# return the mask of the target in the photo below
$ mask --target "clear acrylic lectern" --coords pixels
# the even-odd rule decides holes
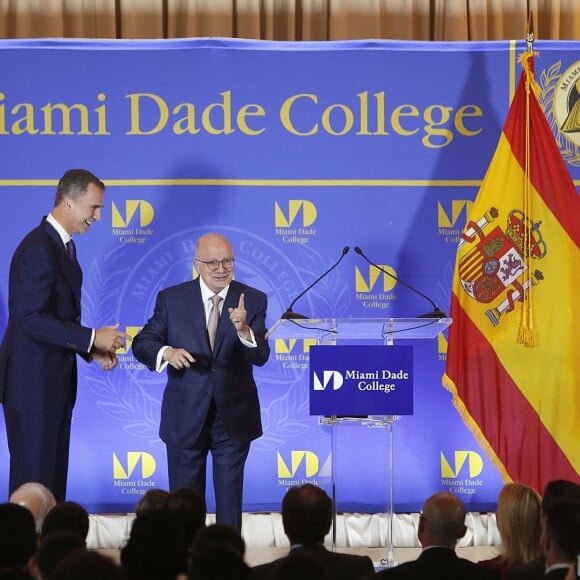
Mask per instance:
[[[452,323],[451,318],[319,318],[317,319],[281,319],[267,332],[267,338],[290,339],[316,339],[318,345],[331,345],[340,342],[362,344],[376,344],[380,342],[385,345],[393,345],[395,341],[423,339],[434,339]],[[336,426],[346,422],[357,422],[364,426],[386,428],[387,494],[387,526],[386,541],[387,556],[381,563],[386,567],[394,566],[393,525],[394,510],[393,501],[393,425],[394,417],[390,415],[375,415],[370,408],[368,416],[347,417],[334,415],[319,417],[319,424],[331,426],[331,482],[334,510],[334,522],[332,536],[333,550],[336,546],[336,496],[335,492],[336,454]]]

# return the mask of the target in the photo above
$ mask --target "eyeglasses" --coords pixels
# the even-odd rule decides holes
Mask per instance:
[[[214,271],[218,269],[220,265],[227,270],[233,268],[234,264],[234,258],[227,258],[220,260],[212,260],[206,261],[196,258],[195,260],[202,263],[206,265],[210,271]]]

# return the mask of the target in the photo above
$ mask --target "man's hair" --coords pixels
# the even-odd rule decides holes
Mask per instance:
[[[228,545],[239,552],[242,557],[245,555],[246,546],[243,538],[238,530],[228,525],[215,523],[209,526],[205,526],[198,530],[195,536],[192,546],[192,550],[201,550],[211,545],[220,544]]]
[[[546,514],[554,503],[561,500],[569,500],[580,501],[580,485],[572,481],[559,479],[548,482],[545,488],[542,500],[542,511]]]
[[[89,531],[89,514],[80,504],[70,501],[66,501],[58,504],[49,511],[44,520],[40,533],[41,539],[52,532],[66,530],[75,533],[85,542]]]
[[[174,512],[167,510],[147,510],[135,518],[132,525],[129,539],[121,551],[120,560],[129,577],[143,580],[157,578],[174,578],[178,575],[187,571],[187,557],[189,545],[182,521]]]
[[[108,580],[125,580],[127,577],[122,567],[118,565],[109,557],[90,550],[82,549],[78,549],[73,551],[61,559],[57,565],[50,580],[101,580],[105,578]]]
[[[52,532],[40,539],[35,558],[37,566],[42,578],[50,578],[59,562],[70,553],[76,550],[82,550],[86,549],[86,545],[83,539],[77,534],[73,532],[65,530]]]
[[[26,507],[12,503],[0,504],[0,568],[20,567],[25,566],[34,553],[36,547],[37,537],[33,515]]]
[[[181,522],[183,526],[188,544],[192,542],[197,532],[205,526],[207,511],[205,499],[201,493],[195,489],[190,487],[183,487],[169,493],[165,501],[165,509],[174,514]]]
[[[466,509],[464,503],[454,494],[447,492],[438,492],[427,499],[423,507],[421,518],[423,522],[420,526],[419,531],[423,524],[423,538],[420,537],[421,542],[428,541],[430,545],[443,545],[451,547],[456,545],[457,541],[464,535],[466,529],[465,525]]]
[[[332,501],[323,489],[311,484],[291,487],[285,495],[282,504],[282,519],[285,532],[292,543],[309,544],[322,543],[331,526],[332,520]]]
[[[103,182],[90,172],[84,169],[71,169],[64,174],[59,181],[56,192],[54,206],[55,207],[62,203],[65,197],[76,199],[86,194],[89,184],[93,183],[101,189],[105,191],[105,186]]]
[[[575,559],[580,552],[580,501],[576,500],[561,500],[553,503],[549,508],[546,514],[546,534],[556,546],[559,552],[563,555],[570,561],[575,561]]]

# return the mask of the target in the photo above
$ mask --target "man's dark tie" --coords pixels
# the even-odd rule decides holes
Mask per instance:
[[[76,248],[73,240],[72,238],[67,242],[66,246],[69,256],[74,264],[78,264],[77,258],[76,255]]]
[[[216,294],[210,298],[212,304],[211,309],[209,314],[207,330],[209,338],[211,348],[213,351],[217,329],[220,313],[219,309],[219,305],[222,299],[219,295]]]

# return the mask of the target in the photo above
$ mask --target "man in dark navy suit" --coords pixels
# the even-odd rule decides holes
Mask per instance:
[[[559,500],[550,505],[545,514],[545,523],[542,535],[542,548],[546,564],[545,579],[564,580],[570,568],[575,567],[580,550],[580,500]]]
[[[117,325],[94,329],[80,325],[82,272],[76,258],[72,235],[86,232],[94,222],[100,220],[105,187],[101,181],[88,171],[76,168],[65,173],[58,183],[53,210],[20,243],[12,258],[9,277],[9,319],[0,350],[0,400],[3,404],[10,457],[9,493],[28,481],[41,483],[50,489],[58,502],[65,500],[68,465],[71,417],[77,389],[77,353],[87,360],[96,360],[104,370],[111,370],[116,364],[115,350],[122,346],[125,334],[117,330]]]
[[[162,290],[157,297],[154,314],[133,341],[133,354],[150,369],[161,372],[167,367],[167,383],[162,402],[160,435],[167,448],[170,490],[190,486],[205,494],[207,454],[212,454],[217,523],[227,524],[241,531],[243,472],[251,441],[262,435],[259,401],[253,374],[253,365],[262,366],[267,362],[270,351],[265,335],[267,299],[264,293],[234,280],[234,255],[230,242],[222,235],[211,233],[203,236],[196,242],[194,262],[199,278]]]
[[[316,569],[322,570],[322,577],[331,580],[352,580],[374,576],[374,569],[372,561],[368,556],[353,555],[330,551],[324,545],[325,536],[330,532],[333,516],[332,500],[322,488],[309,483],[289,488],[282,501],[282,519],[284,530],[291,544],[290,553],[285,557],[252,568],[253,578],[257,580],[266,580],[275,579],[287,569],[293,569],[293,559],[297,564],[302,560],[303,565],[311,568],[312,573]]]
[[[455,547],[459,539],[464,536],[467,529],[465,525],[466,510],[462,501],[453,494],[446,492],[439,492],[427,499],[424,505],[419,519],[418,538],[422,545],[423,549],[418,559],[382,571],[376,574],[378,578],[404,580],[500,580],[500,573],[495,570],[458,557],[455,551]]]

